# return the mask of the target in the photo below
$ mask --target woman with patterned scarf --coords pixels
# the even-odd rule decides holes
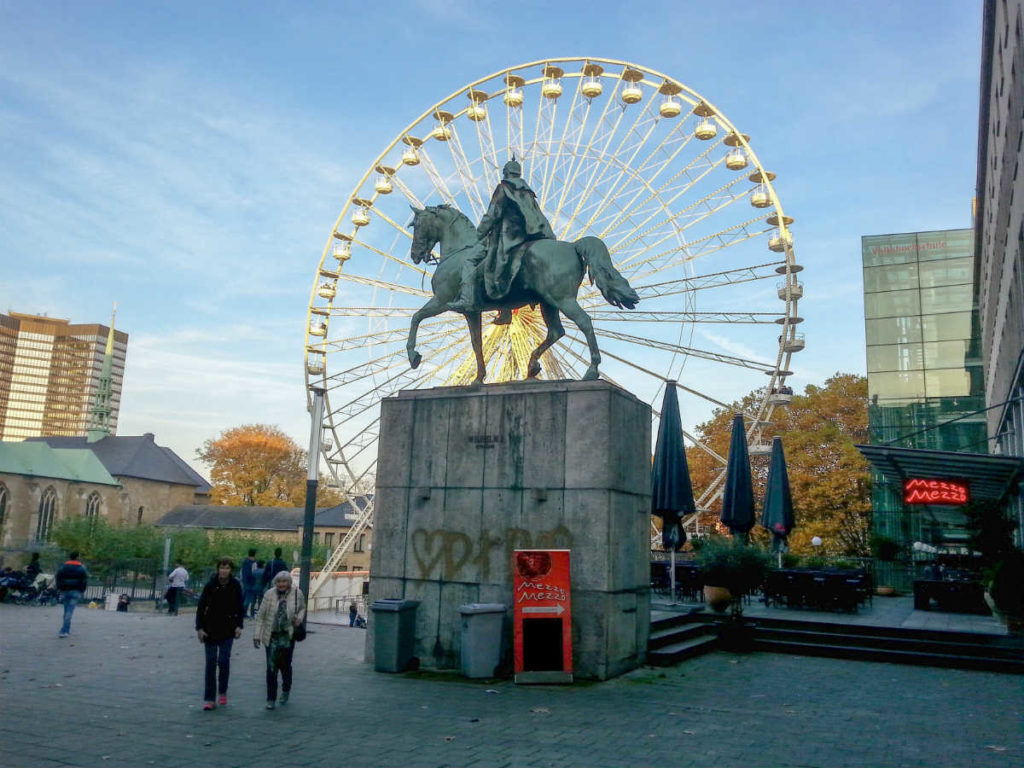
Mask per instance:
[[[273,586],[265,593],[257,615],[254,636],[254,647],[259,648],[261,644],[265,647],[267,662],[266,678],[267,690],[266,709],[274,709],[277,698],[277,678],[279,672],[281,677],[281,689],[280,704],[285,705],[288,701],[292,685],[292,658],[295,642],[294,635],[296,628],[303,625],[306,610],[305,597],[297,587],[293,586],[291,574],[287,571],[281,571],[273,578]]]

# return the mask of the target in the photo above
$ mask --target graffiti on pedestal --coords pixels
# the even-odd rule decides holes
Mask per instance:
[[[490,577],[491,561],[497,549],[506,564],[510,562],[513,550],[534,548],[549,549],[572,549],[573,535],[569,529],[561,524],[551,529],[535,532],[520,528],[509,528],[499,535],[483,532],[474,537],[460,531],[453,531],[442,528],[430,529],[419,528],[412,531],[410,539],[414,559],[421,579],[440,579],[444,581],[457,581],[468,565],[479,568],[479,579],[485,580]]]

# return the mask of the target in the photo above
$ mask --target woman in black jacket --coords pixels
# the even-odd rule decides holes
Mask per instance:
[[[233,577],[234,563],[229,557],[219,559],[217,572],[204,587],[198,606],[195,624],[199,640],[204,643],[206,656],[205,675],[204,710],[215,709],[215,694],[219,692],[218,703],[222,706],[226,705],[230,668],[230,658],[233,641],[241,636],[244,621],[243,592],[240,582]],[[216,675],[219,669],[219,681]]]

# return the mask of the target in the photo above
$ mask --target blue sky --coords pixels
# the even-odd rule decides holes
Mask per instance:
[[[439,0],[382,3],[0,2],[0,309],[63,316],[77,322],[103,321],[118,301],[118,327],[131,334],[119,433],[151,432],[188,460],[203,440],[242,422],[276,423],[305,445],[308,433],[303,376],[303,337],[310,291],[325,241],[360,175],[413,118],[466,83],[509,66],[548,57],[593,56],[631,61],[675,77],[719,106],[738,127],[754,136],[761,161],[780,175],[775,187],[793,217],[806,297],[800,304],[808,348],[794,359],[794,387],[820,382],[836,371],[864,372],[860,235],[969,226],[975,176],[981,8],[978,2],[913,2],[657,3],[504,3]]]

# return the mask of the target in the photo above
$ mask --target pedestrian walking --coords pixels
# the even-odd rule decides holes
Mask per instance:
[[[265,566],[263,572],[263,581],[265,590],[269,590],[277,574],[283,571],[290,571],[290,569],[282,558],[282,549],[279,547],[274,549],[274,556]]]
[[[262,560],[257,560],[254,570],[254,577],[256,596],[253,608],[254,612],[259,610],[263,595],[268,586],[264,576],[265,562]]]
[[[263,644],[266,654],[266,678],[267,694],[266,709],[274,709],[278,691],[277,675],[281,675],[281,688],[280,705],[287,705],[292,687],[292,660],[295,643],[295,630],[303,625],[306,609],[305,597],[299,589],[293,585],[291,574],[286,570],[278,573],[274,578],[272,588],[265,593],[257,616],[254,634],[254,647],[258,649]]]
[[[350,604],[349,613],[350,627],[355,627],[358,614],[358,610],[357,606],[354,602]]]
[[[177,615],[180,597],[187,585],[189,578],[189,573],[180,561],[176,561],[176,567],[171,572],[168,577],[168,586],[166,595],[168,606],[168,615]]]
[[[255,572],[256,562],[255,557],[257,550],[251,548],[241,565],[241,581],[243,589],[244,603],[243,607],[247,618],[254,618],[258,600],[258,581],[262,577]]]
[[[64,606],[62,627],[57,637],[66,638],[70,633],[72,617],[76,606],[86,591],[88,579],[88,571],[78,559],[79,555],[78,551],[71,551],[69,555],[69,559],[59,567],[55,579],[57,588]]]
[[[229,557],[219,559],[217,571],[203,589],[198,606],[195,623],[197,634],[205,649],[205,669],[204,710],[214,710],[217,702],[222,706],[226,706],[230,669],[230,659],[233,641],[241,636],[244,623],[243,594],[240,582],[233,577],[234,563]],[[216,704],[214,697],[219,694]]]

